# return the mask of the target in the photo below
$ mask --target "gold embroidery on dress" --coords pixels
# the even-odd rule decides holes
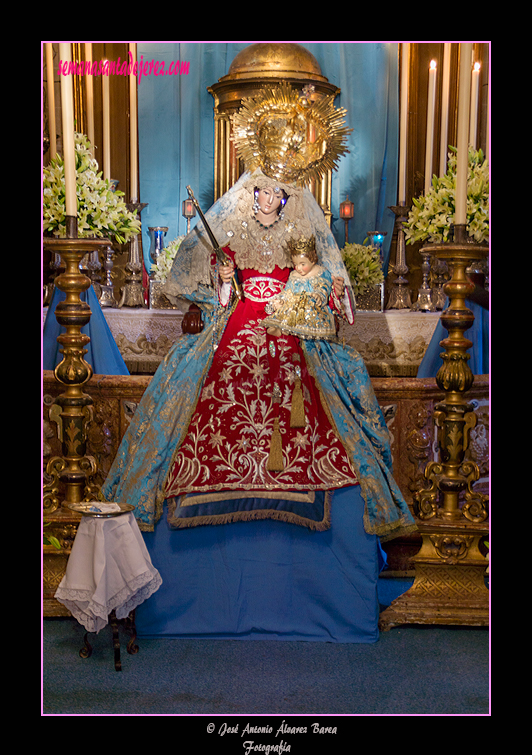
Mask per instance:
[[[194,416],[180,451],[176,454],[174,468],[165,495],[169,497],[188,492],[202,492],[218,490],[295,490],[294,480],[298,473],[304,477],[306,490],[331,489],[353,484],[353,471],[349,463],[341,465],[342,449],[332,428],[325,435],[316,418],[289,434],[292,386],[296,378],[292,353],[287,339],[281,337],[276,340],[280,369],[278,393],[274,398],[267,353],[267,340],[265,330],[252,320],[228,343],[223,371],[204,385],[201,399],[207,405]],[[276,418],[282,442],[283,470],[273,472],[266,468]],[[220,473],[221,484],[211,478],[215,473]]]

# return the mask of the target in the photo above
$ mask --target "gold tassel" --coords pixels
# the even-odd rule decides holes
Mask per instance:
[[[275,418],[273,431],[270,444],[270,451],[267,466],[267,471],[283,471],[284,467],[282,448],[282,440],[279,428],[279,422],[278,418]]]
[[[305,427],[306,422],[305,418],[305,414],[303,396],[300,379],[296,378],[292,395],[291,406],[290,427],[293,428]]]

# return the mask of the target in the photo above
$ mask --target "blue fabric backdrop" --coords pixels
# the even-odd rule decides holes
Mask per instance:
[[[149,271],[150,226],[169,226],[166,243],[186,232],[186,222],[181,213],[182,201],[187,198],[186,185],[191,184],[204,211],[214,202],[214,99],[206,89],[227,73],[232,59],[250,43],[174,43],[139,43],[137,49],[138,61],[165,61],[165,67],[178,60],[189,63],[188,74],[160,76],[152,75],[142,76],[138,87],[140,200],[149,204],[142,213],[144,258]],[[339,170],[333,177],[332,194],[333,232],[341,248],[345,242],[345,224],[339,217],[339,205],[348,196],[355,205],[355,216],[349,226],[349,242],[362,243],[368,231],[387,231],[383,249],[386,273],[395,215],[388,208],[396,203],[398,140],[398,66],[397,43],[312,43],[303,44],[316,58],[325,77],[342,90],[334,104],[347,110],[347,125],[353,129],[348,142],[350,153],[341,159]]]
[[[473,375],[479,375],[490,374],[490,349],[489,336],[490,332],[489,311],[474,302],[466,300],[466,305],[473,313],[475,318],[472,328],[464,332],[464,336],[473,342],[473,348],[468,351],[470,358],[468,363]],[[417,374],[417,378],[426,378],[435,377],[443,363],[440,355],[445,349],[439,345],[441,341],[449,335],[447,331],[439,320],[423,359],[419,366]]]
[[[87,352],[85,359],[92,367],[94,374],[113,375],[129,375],[129,372],[105,318],[94,289],[91,285],[88,290],[81,293],[80,299],[89,305],[91,312],[91,317],[89,323],[81,328],[82,333],[89,336],[91,340],[87,345]],[[60,345],[57,340],[58,335],[65,332],[66,328],[59,325],[55,316],[55,310],[58,303],[65,300],[67,294],[56,287],[47,314],[43,329],[42,346],[42,366],[44,370],[54,370],[64,356],[59,352]]]

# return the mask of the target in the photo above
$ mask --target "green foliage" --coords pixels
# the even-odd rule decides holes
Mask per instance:
[[[433,176],[432,185],[427,194],[413,199],[413,206],[404,225],[405,239],[408,244],[413,244],[419,241],[434,243],[446,242],[450,240],[451,226],[454,222],[456,185],[456,149],[450,146],[447,175],[441,177]],[[488,163],[481,150],[476,151],[469,149],[469,170],[468,174],[466,223],[468,234],[478,243],[486,243],[489,238],[489,172]]]
[[[384,279],[378,250],[374,247],[352,243],[347,243],[342,250],[342,256],[352,284],[355,296],[364,293],[367,289],[376,284],[381,283]]]
[[[61,545],[59,541],[56,537],[52,535],[48,535],[43,532],[43,545],[51,545],[55,548],[59,550],[61,549]],[[50,525],[52,522],[44,522],[43,526],[44,528]]]
[[[117,190],[113,191],[110,181],[102,178],[102,173],[98,171],[98,163],[91,155],[91,143],[84,134],[75,134],[76,182],[78,229],[78,237],[112,237],[119,243],[125,243],[131,236],[139,233],[142,228],[135,212],[129,212],[123,199],[124,193]],[[43,230],[52,232],[56,237],[66,237],[66,211],[64,161],[62,155],[57,155],[43,171]]]

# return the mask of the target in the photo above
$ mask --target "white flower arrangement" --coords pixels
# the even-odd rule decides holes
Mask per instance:
[[[413,244],[419,241],[433,243],[448,242],[451,238],[451,227],[454,222],[456,185],[456,149],[450,146],[447,175],[440,177],[433,176],[432,185],[427,194],[413,200],[413,206],[403,226],[407,244]],[[475,151],[469,148],[469,166],[467,192],[467,216],[466,225],[468,234],[478,243],[486,243],[489,238],[489,167],[482,150]]]
[[[163,253],[159,257],[156,264],[151,268],[151,274],[154,280],[165,282],[170,271],[177,252],[185,236],[184,235],[177,237],[168,244],[168,246],[163,249]]]
[[[91,143],[84,134],[75,133],[76,180],[78,233],[78,237],[112,237],[119,243],[125,243],[131,236],[140,233],[141,225],[136,213],[128,211],[121,191],[113,191],[109,180],[102,178],[102,173],[98,171],[98,164],[91,154]],[[43,230],[52,232],[54,236],[66,237],[66,215],[64,161],[62,156],[57,155],[43,171]]]
[[[355,296],[363,294],[368,289],[372,286],[382,282],[384,278],[378,249],[370,245],[364,245],[352,243],[347,243],[342,250],[342,255],[344,263],[350,278]]]

